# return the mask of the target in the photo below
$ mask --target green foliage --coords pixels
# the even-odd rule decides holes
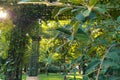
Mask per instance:
[[[60,72],[60,70],[59,66],[55,66],[51,65],[48,67],[48,72],[51,73],[55,73]]]
[[[86,74],[90,74],[96,71],[96,68],[100,63],[99,59],[95,58],[96,59],[92,59],[91,63],[89,63],[86,71]]]
[[[80,66],[81,65],[83,73],[83,80],[87,80],[91,79],[98,80],[108,80],[115,79],[115,80],[119,79],[119,72],[118,74],[119,68],[120,70],[119,60],[120,54],[119,49],[120,49],[118,45],[120,44],[119,39],[120,38],[116,36],[116,34],[119,35],[119,16],[117,16],[117,19],[113,19],[116,17],[112,12],[110,7],[111,7],[115,10],[117,11],[116,7],[115,6],[111,5],[115,3],[119,5],[119,3],[117,3],[117,0],[113,3],[110,1],[105,2],[109,4],[105,4],[101,2],[103,1],[94,0],[91,0],[88,2],[82,2],[86,5],[82,5],[82,7],[76,7],[72,8],[71,13],[73,13],[75,14],[70,23],[72,29],[71,29],[72,31],[67,30],[67,28],[58,29],[59,31],[71,36],[69,40],[70,40],[70,44],[69,42],[68,45],[72,44],[71,42],[75,41],[80,42],[80,45],[78,47],[81,49],[77,49],[74,51],[81,51],[83,56],[80,62],[81,62]],[[71,49],[66,48],[65,45],[61,44],[61,48],[65,47],[68,51]],[[73,6],[72,3],[70,7]],[[118,8],[120,9],[120,7],[117,7]],[[82,31],[83,33],[79,32]],[[70,32],[72,33],[67,33]],[[109,7],[107,7],[108,5]],[[116,71],[117,69],[118,71]],[[104,17],[105,16],[107,17]]]
[[[0,24],[0,38],[1,36],[0,41],[0,57],[1,55],[4,59],[7,58],[7,52],[9,48],[8,45],[9,47],[10,38],[10,34],[11,30],[13,27],[13,25],[9,18],[8,17],[5,21],[1,21]]]
[[[120,16],[117,18],[117,22],[119,22],[120,24]]]
[[[12,34],[10,33],[13,27],[13,25],[11,21],[9,18],[6,18],[6,20],[3,21],[0,21],[0,77],[2,78],[1,76],[3,76],[6,69],[6,65],[7,65],[6,60],[8,56],[9,44],[10,44],[10,35]],[[3,78],[4,78],[4,77]]]

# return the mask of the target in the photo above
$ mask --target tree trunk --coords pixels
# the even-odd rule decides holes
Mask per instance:
[[[67,74],[66,70],[66,66],[64,64],[64,80],[67,80],[66,74]],[[64,59],[64,63],[66,63],[66,57],[65,53],[63,57]]]
[[[50,65],[46,65],[46,69],[45,72],[47,76],[49,75],[48,72],[48,66]]]
[[[60,62],[59,63],[60,70],[59,72],[60,74],[62,70]]]
[[[19,60],[19,59],[15,60],[14,60],[8,63],[7,67],[6,65],[6,70],[7,70],[5,74],[5,80],[22,80],[22,66],[20,61]],[[12,58],[8,58],[8,60],[10,59]],[[20,58],[22,57],[18,57]],[[20,60],[21,60],[22,59],[20,59]],[[15,64],[12,64],[13,63]]]
[[[80,63],[78,66],[79,70],[79,74],[81,74],[81,68]]]

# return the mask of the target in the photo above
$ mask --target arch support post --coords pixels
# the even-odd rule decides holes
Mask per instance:
[[[39,24],[37,20],[34,24],[33,22],[33,27],[31,36],[32,42],[32,47],[31,45],[32,48],[30,56],[29,68],[28,72],[28,76],[26,80],[40,80],[38,77],[38,73],[39,61],[38,63],[39,59],[39,49],[41,37],[40,36],[40,32],[39,34],[40,30],[40,26],[41,28],[40,22]],[[35,26],[34,27],[34,25],[35,25]]]
[[[39,36],[32,36],[32,49],[30,58],[29,71],[28,76],[26,80],[39,80],[38,77],[38,67],[39,53],[39,43],[41,39],[41,37]]]

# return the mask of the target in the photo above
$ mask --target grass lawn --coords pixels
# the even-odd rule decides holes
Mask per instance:
[[[40,74],[38,75],[40,80],[64,80],[63,77],[63,75],[55,73],[49,73],[48,77],[46,74]],[[75,80],[73,78],[75,78],[71,75],[69,75],[67,76],[68,80]],[[27,75],[25,74],[23,74],[22,79],[22,80],[26,80]],[[81,77],[82,76],[76,76],[77,79],[76,80],[82,80]],[[0,80],[4,80],[4,76],[0,76]],[[80,77],[80,78],[79,79],[79,77]]]
[[[59,74],[55,73],[57,74],[49,73],[48,77],[46,74],[42,74],[38,75],[40,80],[63,80],[63,76],[60,74]],[[26,75],[23,75],[23,76],[22,80],[26,80]]]
[[[74,77],[73,75],[67,75],[67,79],[70,80],[74,80]],[[75,76],[76,79],[75,80],[82,80],[82,76],[80,75]]]
[[[39,74],[40,80],[63,80],[63,76],[60,74],[49,74],[49,76],[45,75],[46,74],[41,74],[40,76]]]
[[[40,74],[38,75],[40,80],[64,80],[63,75],[55,73],[49,73],[48,77],[46,74]],[[73,78],[75,77],[72,75],[67,75],[68,80],[74,80]],[[77,79],[76,80],[82,80],[82,76],[78,75],[80,76],[76,76]],[[26,75],[23,75],[23,79],[21,80],[26,80]]]

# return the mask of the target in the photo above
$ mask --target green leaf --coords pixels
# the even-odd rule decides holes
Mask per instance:
[[[120,56],[116,53],[118,52],[113,51],[115,52],[109,52],[107,56],[106,57],[111,59],[115,62],[119,63],[120,61]]]
[[[83,8],[84,10],[84,6],[80,6],[76,8],[71,10],[72,13],[75,14],[79,14],[80,13]]]
[[[89,6],[95,6],[97,4],[98,0],[89,0]]]
[[[92,46],[92,48],[91,46],[87,52],[88,54],[92,54],[95,50],[96,52],[97,47],[96,46]]]
[[[72,33],[68,30],[66,28],[60,27],[62,28],[57,28],[56,30],[60,31],[66,34],[71,35]]]
[[[119,22],[120,24],[120,16],[117,18],[117,22]]]
[[[88,75],[84,75],[83,78],[83,80],[89,80],[89,79]]]
[[[88,69],[86,71],[87,74],[90,74],[94,72],[96,68],[100,63],[100,62],[101,61],[96,58],[92,60],[88,65]]]
[[[90,20],[98,18],[97,17],[96,13],[92,11],[89,15],[87,19]]]
[[[118,25],[117,30],[120,31],[120,26],[119,27]],[[120,22],[120,21],[119,20],[119,22]]]
[[[60,46],[56,48],[56,52],[60,52],[58,51],[66,44],[64,44],[60,45]]]
[[[101,70],[101,74],[105,74],[107,72],[108,68],[102,68]]]
[[[80,14],[77,14],[75,18],[79,21],[84,21],[85,19],[85,18],[82,13],[78,13]]]
[[[48,63],[49,65],[52,61],[52,58],[54,54],[55,53],[51,54],[48,58]]]
[[[71,2],[75,4],[79,4],[82,3],[82,0],[68,0],[68,2]]]
[[[74,40],[74,36],[72,34],[69,38],[70,41],[73,41]]]
[[[56,7],[52,10],[52,18],[54,18],[57,13],[58,13],[59,9],[60,8]]]
[[[84,41],[88,41],[89,37],[87,35],[83,34],[76,34],[75,38],[77,38],[79,40]]]
[[[119,68],[120,67],[119,64],[118,64],[115,62],[109,60],[105,60],[103,63],[102,68],[106,68],[113,67]]]
[[[108,12],[103,8],[98,7],[94,10],[101,14],[105,14],[105,12]]]
[[[77,33],[82,34],[83,34],[87,35],[85,31],[85,29],[84,29],[80,26],[78,29]]]
[[[82,13],[84,17],[88,17],[90,15],[91,11],[90,10],[86,10]]]
[[[120,77],[116,76],[109,76],[107,80],[120,80]]]
[[[78,20],[73,26],[73,34],[72,32],[73,36],[74,36],[78,30],[80,22]]]
[[[70,20],[70,24],[72,27],[75,23],[75,22],[79,21],[75,19],[77,18],[73,18]]]
[[[74,62],[79,63],[81,61],[81,57],[78,57],[76,61]]]
[[[59,15],[64,13],[72,9],[72,7],[63,7],[65,8],[61,8],[55,16],[55,18]]]

